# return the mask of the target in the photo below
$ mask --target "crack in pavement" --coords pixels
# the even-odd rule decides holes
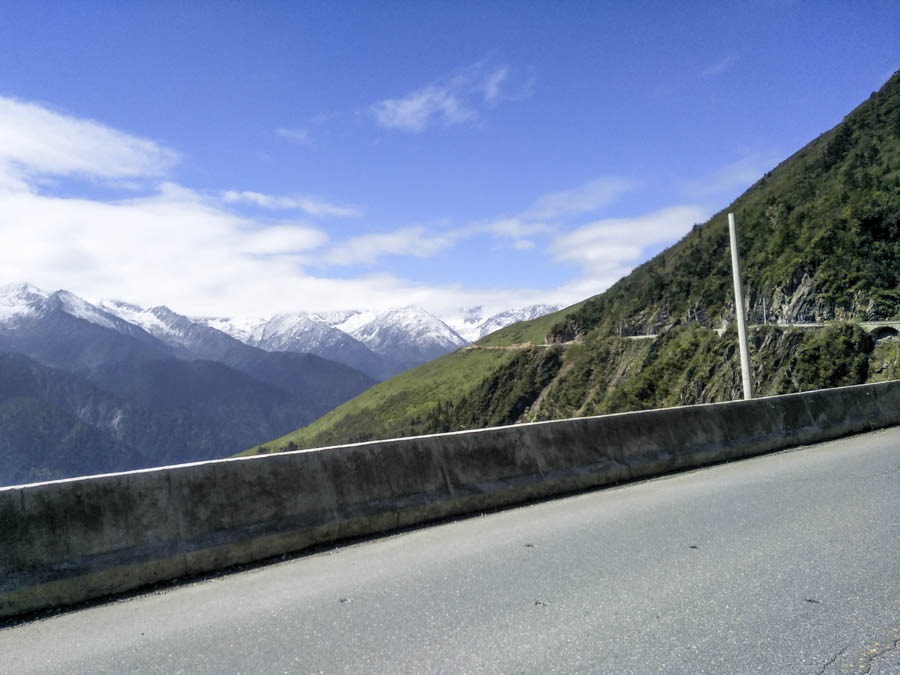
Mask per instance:
[[[821,670],[819,671],[817,675],[825,675],[829,667],[849,648],[852,643],[849,643],[842,648],[830,659],[823,665]]]
[[[891,644],[882,645],[876,642],[876,647],[868,649],[860,659],[860,672],[866,674],[870,673],[874,661],[884,655],[898,648],[900,644],[900,636]],[[900,633],[900,629],[894,629],[895,634]]]
[[[847,644],[823,665],[817,675],[824,675],[828,673],[847,672],[866,674],[870,673],[877,660],[900,648],[900,627],[892,628],[893,639],[889,637],[886,641],[870,641],[867,646],[863,646],[860,656],[856,659],[845,660],[836,670],[834,667],[840,657],[849,650],[852,642]]]

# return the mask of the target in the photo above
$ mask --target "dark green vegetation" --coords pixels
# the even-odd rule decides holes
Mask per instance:
[[[758,396],[897,378],[900,373],[900,343],[889,341],[876,342],[856,321],[900,319],[900,76],[899,72],[833,129],[829,130],[765,175],[735,202],[600,295],[554,315],[508,327],[465,349],[381,384],[302,429],[264,446],[269,451],[511,423],[736,399],[742,395],[734,317],[726,213],[734,211],[738,224],[751,342],[751,364]],[[790,323],[834,322],[820,331],[791,328]],[[630,339],[648,333],[656,339]]]

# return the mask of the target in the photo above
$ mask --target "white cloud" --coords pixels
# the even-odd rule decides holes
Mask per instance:
[[[573,189],[552,193],[540,197],[526,213],[525,217],[532,219],[540,219],[551,220],[567,216],[578,215],[595,212],[601,208],[614,202],[620,195],[629,190],[635,185],[631,182],[620,178],[610,177],[601,177],[590,181],[583,185]]]
[[[551,252],[558,261],[573,262],[579,265],[589,274],[607,278],[611,275],[621,276],[621,271],[640,260],[644,252],[651,247],[672,243],[687,233],[694,224],[705,221],[709,214],[706,208],[695,205],[681,205],[665,208],[645,215],[629,218],[605,219],[585,225],[557,238],[551,245]]]
[[[509,68],[505,66],[496,70],[487,77],[483,84],[483,92],[484,100],[490,104],[495,104],[499,99],[501,94],[500,87],[503,81],[506,80],[509,73]]]
[[[527,222],[520,218],[506,218],[491,222],[482,228],[485,231],[500,237],[518,239],[546,233],[552,231],[552,228],[543,223],[537,222]]]
[[[501,88],[511,72],[508,66],[492,66],[484,60],[466,68],[443,80],[429,84],[402,97],[378,101],[369,108],[380,126],[412,133],[423,132],[429,124],[436,122],[449,126],[473,120],[479,117],[477,109],[481,105],[494,106],[505,98]]]
[[[448,224],[402,228],[389,232],[330,238],[322,229],[301,221],[264,222],[235,207],[243,204],[279,211],[297,210],[314,217],[360,215],[360,209],[301,195],[280,196],[250,191],[198,192],[169,181],[148,188],[147,178],[164,176],[178,155],[152,142],[25,103],[0,99],[0,147],[0,282],[30,281],[48,289],[65,288],[91,300],[115,296],[147,306],[165,304],[188,315],[259,316],[300,309],[322,310],[418,304],[444,316],[465,305],[483,305],[493,312],[534,303],[569,304],[603,290],[636,261],[645,247],[673,239],[703,217],[698,207],[676,207],[639,218],[598,221],[555,239],[550,252],[559,260],[585,265],[585,277],[552,290],[487,288],[419,283],[378,273],[359,278],[359,265],[373,265],[382,255],[430,257],[472,237],[496,237],[518,250],[532,250],[557,229],[540,216],[558,218],[589,213],[612,201],[631,184],[617,179],[598,179],[573,190],[544,195],[528,213],[450,230]],[[45,179],[68,175],[80,175],[146,190],[142,197],[108,201],[51,196]],[[489,76],[494,73],[498,93],[508,80],[496,70],[483,69],[481,78],[472,78],[466,101],[485,102],[493,96]],[[348,268],[346,277],[312,275],[324,265]]]
[[[299,262],[304,254],[327,242],[326,234],[304,225],[280,224],[266,228],[221,209],[194,192],[168,183],[151,196],[111,203],[77,199],[63,199],[22,192],[0,194],[0,269],[5,280],[27,280],[51,288],[63,287],[90,298],[117,296],[151,306],[162,303],[191,312],[224,311],[229,305],[233,310],[278,302],[283,291],[268,297],[264,294],[282,281],[288,289],[305,276]]]
[[[339,206],[314,197],[300,195],[296,196],[276,196],[250,191],[236,191],[232,190],[221,193],[223,200],[228,203],[246,203],[273,210],[289,210],[298,209],[314,217],[334,216],[345,217],[353,217],[362,215],[362,210],[355,206]]]
[[[399,229],[391,232],[370,234],[353,237],[333,247],[320,258],[321,262],[337,266],[348,266],[360,264],[371,265],[384,255],[404,255],[420,257],[429,257],[446,248],[451,247],[457,240],[460,234],[452,232],[429,234],[424,227],[419,226]]]
[[[703,77],[708,78],[720,75],[730,69],[737,62],[739,58],[737,54],[731,54],[720,61],[706,68],[702,73]]]
[[[399,99],[386,99],[373,105],[373,111],[379,124],[385,127],[411,132],[422,132],[432,116],[440,119],[447,125],[457,124],[473,118],[476,114],[464,106],[457,94],[452,89],[430,86]]]
[[[307,129],[297,128],[282,128],[284,127],[275,129],[275,133],[279,136],[288,140],[304,145],[309,143],[309,133]]]
[[[81,176],[93,179],[115,180],[162,176],[179,158],[175,152],[154,142],[117,131],[94,121],[64,115],[34,104],[0,96],[0,186],[21,188],[25,179],[37,176]]]
[[[328,238],[324,232],[302,225],[281,224],[249,232],[245,235],[244,250],[249,254],[275,255],[296,254],[303,251],[320,247],[327,242]]]

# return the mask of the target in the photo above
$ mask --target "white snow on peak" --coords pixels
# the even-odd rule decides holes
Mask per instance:
[[[145,323],[147,321],[148,311],[137,305],[118,300],[113,299],[101,301],[99,305],[103,310],[120,318],[131,323],[138,325],[147,330]]]
[[[155,337],[164,338],[181,337],[184,331],[178,328],[172,320],[180,317],[166,307],[162,306],[146,309],[137,305],[117,300],[108,300],[100,303],[101,309],[131,324],[138,326]]]
[[[119,328],[109,313],[96,306],[89,303],[78,296],[68,291],[60,290],[53,294],[59,301],[61,306],[65,312],[73,316],[110,329],[117,330]]]
[[[473,342],[489,334],[514,323],[531,320],[559,310],[558,306],[536,304],[521,308],[501,312],[488,317],[484,317],[484,307],[465,307],[448,321],[449,325],[468,341]]]
[[[238,340],[247,344],[251,344],[251,339],[255,332],[261,328],[268,320],[261,317],[191,317],[192,321],[199,323],[218,330]]]
[[[436,316],[418,306],[405,306],[378,312],[369,310],[357,312],[336,327],[362,342],[374,352],[384,355],[397,354],[399,350],[413,348],[431,353],[438,351],[450,351],[466,344],[465,340]]]
[[[27,316],[36,312],[40,303],[48,298],[50,294],[28,283],[14,283],[0,286],[0,323],[13,318]]]
[[[377,312],[370,310],[363,311],[357,310],[353,310],[345,312],[335,313],[335,318],[339,320],[331,325],[332,326],[349,334],[357,338],[356,334],[360,329],[376,320],[378,316]]]
[[[339,328],[339,325],[349,320],[354,316],[360,314],[360,310],[337,310],[333,311],[328,311],[316,312],[315,316],[319,318],[330,326]]]

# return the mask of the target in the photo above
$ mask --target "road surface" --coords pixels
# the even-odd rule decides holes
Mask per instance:
[[[338,547],[291,560],[0,629],[0,671],[7,673],[710,673],[900,673],[900,427],[848,439],[489,514]]]

